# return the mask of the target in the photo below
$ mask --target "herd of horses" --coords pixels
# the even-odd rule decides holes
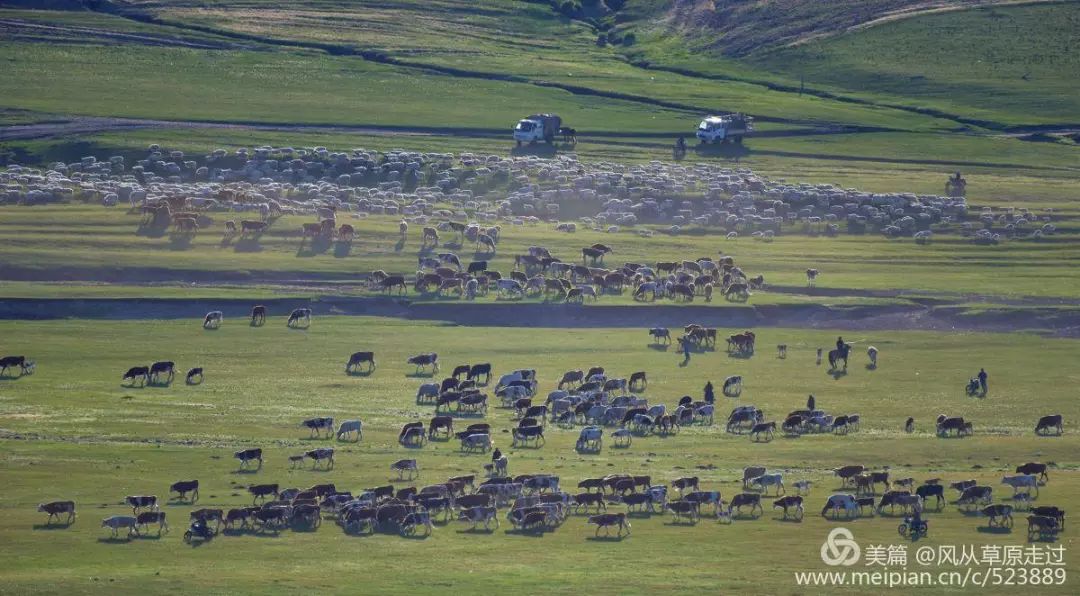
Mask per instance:
[[[166,386],[171,384],[176,374],[176,364],[172,361],[158,361],[149,366],[133,366],[124,373],[121,381],[133,387],[138,383],[142,385],[157,385]],[[186,372],[185,381],[188,385],[200,384],[204,378],[204,372],[203,367],[193,367]]]

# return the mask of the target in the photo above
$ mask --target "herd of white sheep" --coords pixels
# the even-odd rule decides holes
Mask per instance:
[[[123,155],[101,160],[88,156],[75,163],[53,163],[45,170],[14,165],[0,171],[0,203],[32,204],[78,200],[133,207],[186,197],[182,208],[192,210],[312,214],[325,207],[362,217],[367,214],[386,214],[425,224],[431,217],[492,221],[499,219],[518,224],[552,221],[558,230],[574,232],[579,226],[616,233],[627,226],[643,236],[658,230],[676,234],[695,228],[715,228],[734,240],[741,234],[768,241],[780,234],[803,233],[828,235],[875,232],[893,238],[910,238],[926,244],[937,231],[953,231],[979,244],[995,244],[1005,237],[1037,238],[1056,232],[1049,209],[1040,216],[1025,208],[994,211],[987,207],[977,213],[961,198],[905,193],[870,193],[829,184],[797,184],[765,178],[746,168],[733,169],[720,164],[704,164],[581,162],[572,154],[551,158],[391,151],[270,148],[219,150],[196,159],[152,144],[146,157],[129,166]]]

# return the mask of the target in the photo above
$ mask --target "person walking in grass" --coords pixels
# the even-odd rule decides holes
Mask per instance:
[[[705,403],[709,404],[713,404],[715,401],[714,387],[710,380],[708,381],[704,388],[704,399]]]

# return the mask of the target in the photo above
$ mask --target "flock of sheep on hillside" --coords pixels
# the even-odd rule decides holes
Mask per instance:
[[[721,232],[733,239],[746,234],[767,241],[782,233],[836,234],[877,232],[891,238],[910,237],[923,244],[940,231],[957,232],[979,244],[995,244],[1005,237],[1039,237],[1056,232],[1051,209],[1039,215],[1025,208],[971,210],[963,198],[902,193],[871,193],[825,184],[797,184],[768,179],[745,168],[734,169],[713,164],[579,162],[573,154],[551,158],[389,151],[274,148],[219,150],[198,159],[151,144],[148,155],[130,167],[122,155],[99,161],[92,156],[73,163],[54,163],[44,170],[13,165],[0,172],[0,202],[29,205],[71,200],[145,208],[153,217],[145,223],[189,234],[216,224],[215,213],[224,221],[233,213],[252,222],[250,233],[261,233],[275,214],[313,215],[312,232],[332,236],[337,231],[321,228],[320,208],[359,217],[378,213],[403,217],[403,222],[424,225],[453,220],[519,225],[549,221],[559,230],[572,232],[581,226],[615,233],[630,228],[645,236],[660,231],[675,234],[701,228]],[[562,221],[570,213],[576,221]],[[171,210],[153,210],[164,204]]]

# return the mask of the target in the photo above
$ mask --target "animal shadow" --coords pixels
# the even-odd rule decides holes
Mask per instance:
[[[352,377],[368,377],[372,375],[374,371],[372,370],[358,370],[354,369],[346,372],[346,375]]]
[[[404,248],[406,243],[404,238],[401,238],[395,243],[394,247],[394,251],[397,252],[401,252]]]
[[[980,526],[975,529],[979,533],[985,534],[1000,535],[1011,534],[1013,529],[1006,527],[998,527]]]
[[[433,378],[436,374],[433,372],[415,372],[413,373],[407,373],[405,376],[408,378]]]
[[[650,349],[661,352],[666,352],[670,349],[670,344],[663,344],[651,343],[646,345]]]
[[[97,542],[101,544],[112,544],[116,545],[121,544],[130,544],[134,535],[130,536],[120,536],[114,537],[110,536],[97,538]]]
[[[184,233],[180,234],[170,234],[169,244],[170,250],[186,250],[191,248],[193,236],[189,234]]]
[[[877,369],[876,365],[872,363],[869,363],[865,365],[866,370],[870,370],[872,371]]]
[[[73,525],[74,521],[66,523],[56,523],[34,524],[31,528],[36,531],[44,531],[63,530],[67,529]]]
[[[832,376],[834,380],[838,380],[843,377],[847,376],[848,373],[846,369],[835,369],[827,371],[828,375]]]
[[[592,536],[586,537],[586,540],[592,542],[620,542],[629,536],[614,536],[602,535],[600,536]]]
[[[351,252],[352,244],[351,242],[343,241],[337,241],[334,247],[334,258],[345,258],[349,256]]]
[[[237,241],[234,246],[234,252],[249,253],[260,252],[263,250],[258,237],[253,237],[249,238],[242,238]]]

